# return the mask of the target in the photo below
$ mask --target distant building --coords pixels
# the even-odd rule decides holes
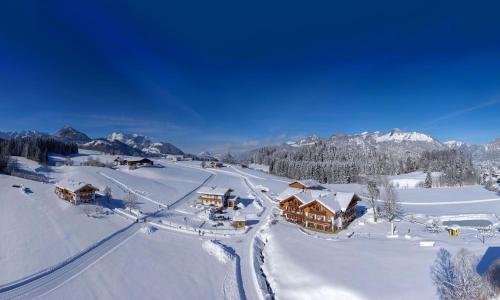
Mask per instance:
[[[245,228],[246,224],[246,216],[242,215],[237,215],[239,216],[235,216],[233,219],[232,225],[237,229],[240,229]]]
[[[83,182],[71,180],[64,180],[56,184],[54,193],[60,198],[74,204],[84,203],[92,201],[95,199],[95,192],[99,190],[99,189],[89,184]]]
[[[219,207],[223,207],[227,206],[227,201],[230,195],[231,191],[229,188],[215,187],[210,187],[204,186],[197,191],[198,197],[201,201],[203,205],[213,205]]]
[[[126,165],[133,168],[134,167],[151,166],[153,166],[154,162],[152,160],[145,158],[138,160],[128,160],[126,161]]]
[[[224,164],[220,162],[214,161],[210,161],[206,163],[206,167],[215,168],[220,168],[224,166]]]
[[[322,195],[306,190],[300,193],[292,195],[280,201],[279,206],[282,218],[289,222],[298,224],[308,229],[325,232],[335,232],[348,226],[355,218],[355,210],[356,204],[362,199],[354,193],[334,192]]]
[[[289,187],[299,189],[322,189],[322,187],[320,183],[316,180],[312,179],[307,179],[305,180],[298,180],[293,182],[289,184]]]
[[[127,163],[127,160],[120,158],[122,157],[117,157],[113,162],[115,166],[124,165]]]
[[[239,197],[234,195],[230,195],[227,199],[227,207],[232,208],[236,207],[238,205],[239,201]]]
[[[178,155],[168,154],[164,157],[168,160],[175,161],[183,161],[184,159],[184,155]]]

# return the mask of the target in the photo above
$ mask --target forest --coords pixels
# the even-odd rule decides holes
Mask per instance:
[[[452,150],[440,150],[424,151],[420,153],[392,153],[388,151],[383,152],[373,148],[362,148],[346,145],[341,147],[322,142],[314,145],[290,149],[281,147],[267,147],[257,150],[250,159],[252,163],[264,164],[269,166],[270,173],[281,176],[297,179],[313,178],[323,183],[343,183],[362,182],[366,176],[375,175],[394,175],[408,173],[419,170],[427,172],[443,172],[439,182],[443,186],[452,186],[477,183],[478,177],[472,163],[472,159],[469,155]]]
[[[18,156],[27,158],[38,162],[42,164],[47,164],[48,160],[48,153],[56,153],[66,155],[78,153],[78,146],[74,143],[67,143],[54,138],[46,137],[29,137],[27,138],[20,138],[5,140],[0,138],[0,171],[4,171],[8,167],[11,156]]]

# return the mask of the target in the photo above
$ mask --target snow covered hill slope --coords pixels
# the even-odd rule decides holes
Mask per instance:
[[[145,153],[154,155],[157,154],[170,154],[181,155],[185,153],[171,143],[165,142],[156,142],[152,141],[149,137],[143,135],[135,134],[130,134],[118,132],[114,132],[106,138],[110,141],[118,141],[136,149],[143,151]]]
[[[446,146],[432,137],[426,134],[418,132],[406,132],[396,128],[391,131],[386,133],[382,133],[378,131],[372,132],[364,132],[359,134],[353,135],[336,134],[328,138],[321,138],[315,135],[293,142],[287,142],[285,146],[297,147],[310,146],[320,143],[331,144],[340,147],[355,147],[363,149],[375,149],[393,152],[406,153],[404,152],[419,153],[423,151],[445,149]]]

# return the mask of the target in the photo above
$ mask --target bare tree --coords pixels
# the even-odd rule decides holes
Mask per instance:
[[[72,157],[70,157],[69,156],[65,158],[64,165],[68,166],[72,166],[74,165],[74,161],[70,158]]]
[[[397,192],[394,186],[386,177],[383,182],[384,192],[382,211],[383,215],[388,219],[391,224],[391,234],[394,234],[394,226],[393,222],[395,218],[401,215],[403,211],[398,201],[398,197]]]
[[[108,186],[107,185],[103,191],[104,195],[104,199],[109,202],[111,201],[112,197],[112,191],[110,187]]]
[[[85,204],[87,205],[84,205],[83,209],[84,213],[88,216],[86,217],[91,217],[94,211],[91,206],[91,205]]]
[[[438,294],[441,300],[491,299],[494,295],[494,291],[486,279],[481,277],[476,271],[477,259],[473,254],[465,249],[462,249],[452,258],[450,253],[444,249],[440,249],[436,259],[431,269],[431,276],[433,281],[436,286]]]
[[[431,277],[437,289],[437,292],[441,300],[450,300],[454,299],[455,282],[456,278],[455,270],[454,266],[450,252],[443,248],[441,248],[438,252],[437,256],[431,269]]]
[[[461,249],[455,256],[453,260],[456,275],[455,280],[455,299],[465,300],[468,299],[489,299],[490,297],[491,289],[484,279],[477,273],[476,269],[478,261],[474,254],[465,249]]]
[[[138,207],[138,202],[137,195],[130,192],[127,195],[126,200],[125,198],[126,205],[129,209],[130,212],[133,209],[137,209]]]
[[[374,222],[377,222],[377,201],[380,195],[380,191],[375,181],[370,180],[367,184],[367,188],[368,198],[369,196],[368,202],[373,211],[373,218]]]

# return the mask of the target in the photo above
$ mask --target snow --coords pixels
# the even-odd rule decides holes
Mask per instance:
[[[375,138],[377,143],[392,141],[398,142],[409,141],[432,142],[436,141],[431,137],[425,134],[417,132],[403,132],[397,129],[396,129],[392,131],[383,135],[378,136]]]
[[[423,188],[398,189],[397,194],[406,215],[394,223],[398,233],[389,238],[391,225],[383,219],[373,222],[371,209],[338,234],[326,234],[309,231],[280,219],[275,198],[284,191],[292,192],[287,186],[292,180],[249,169],[232,166],[209,170],[201,169],[198,162],[171,162],[159,158],[155,163],[163,164],[166,168],[116,169],[82,166],[64,166],[44,168],[30,161],[22,161],[27,169],[42,171],[50,178],[50,185],[0,174],[0,239],[0,250],[0,286],[57,264],[130,225],[128,235],[89,256],[89,260],[78,262],[79,269],[73,269],[56,278],[49,277],[34,288],[33,293],[43,299],[132,299],[261,299],[271,294],[278,299],[437,299],[435,288],[428,273],[439,249],[443,247],[454,253],[464,246],[480,257],[491,247],[499,243],[499,236],[487,237],[484,243],[479,239],[476,227],[486,221],[493,226],[499,226],[500,195],[478,186],[427,189]],[[113,198],[105,207],[107,213],[99,217],[87,217],[82,206],[76,206],[59,199],[54,193],[54,183],[69,179],[89,183],[102,190],[107,186],[111,187]],[[223,221],[224,225],[214,227],[215,222],[209,219],[209,208],[200,204],[196,192],[202,186],[231,188],[241,201],[240,210],[227,209],[223,215],[233,220],[247,220],[246,230],[233,230],[230,221]],[[366,186],[356,184],[327,184],[322,192],[330,194],[341,209],[354,193],[361,195]],[[138,208],[147,220],[136,222],[118,211],[129,214],[124,201],[129,192],[138,195]],[[76,162],[84,161],[90,156],[105,162],[113,161],[116,157],[88,150],[71,158]],[[443,229],[449,221],[464,222],[458,237],[452,237]],[[34,193],[22,194],[12,184],[21,184],[31,189]],[[442,230],[429,233],[427,225],[435,222]],[[406,179],[421,178],[422,174],[410,174]],[[368,207],[366,199],[358,203],[359,207]],[[51,161],[59,161],[65,158],[53,155]],[[263,194],[260,187],[266,187],[269,191]]]
[[[199,194],[213,195],[222,196],[228,193],[229,191],[229,189],[228,188],[218,187],[213,187],[203,186],[196,192]]]
[[[388,176],[388,178],[395,187],[399,189],[409,189],[416,188],[422,185],[425,181],[427,175],[425,172],[418,171],[414,172],[405,174]],[[433,180],[437,180],[442,173],[438,172],[431,172],[431,176]]]
[[[0,240],[6,242],[0,242],[0,284],[9,282],[36,272],[71,256],[129,223],[119,216],[110,215],[99,218],[90,218],[85,215],[81,207],[73,205],[58,198],[53,191],[55,186],[4,175],[0,175],[0,189],[2,193],[0,200]],[[21,184],[31,189],[33,193],[27,194],[19,193],[18,189],[10,187],[14,184]]]
[[[233,259],[232,255],[218,242],[215,240],[207,240],[202,243],[203,250],[204,249],[208,253],[216,258],[221,263],[225,264],[229,262]]]

